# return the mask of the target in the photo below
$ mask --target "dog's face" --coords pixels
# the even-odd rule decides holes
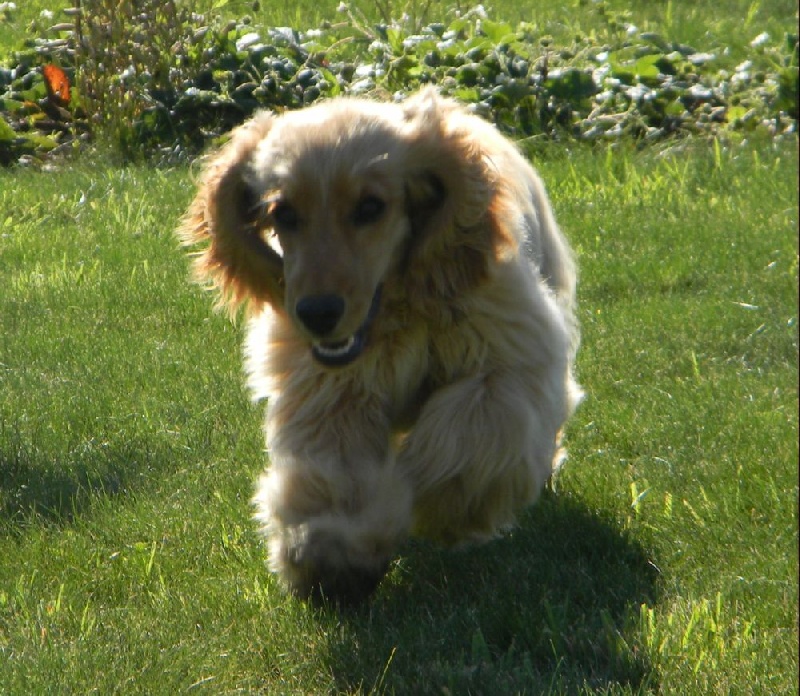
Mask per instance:
[[[411,235],[404,176],[407,153],[403,136],[387,116],[395,110],[382,105],[369,106],[345,101],[333,106],[316,107],[279,120],[258,146],[252,158],[246,178],[263,205],[266,235],[276,234],[283,260],[285,290],[284,307],[300,332],[308,339],[314,358],[326,366],[342,366],[356,359],[367,344],[371,322],[379,308],[382,282],[399,266]]]
[[[199,254],[196,266],[199,277],[210,278],[222,292],[222,300],[233,308],[249,299],[256,307],[266,302],[287,315],[308,343],[312,356],[325,366],[340,367],[354,362],[369,343],[373,319],[381,310],[381,296],[406,297],[411,304],[427,292],[440,298],[453,297],[482,278],[492,249],[494,224],[485,220],[495,193],[492,164],[487,162],[469,116],[430,90],[400,105],[349,99],[336,100],[279,116],[263,113],[235,131],[231,140],[206,166],[199,191],[179,231],[185,243],[210,242]]]

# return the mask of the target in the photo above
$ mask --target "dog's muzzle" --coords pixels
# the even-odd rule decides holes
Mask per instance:
[[[368,342],[369,329],[379,309],[381,292],[380,285],[373,296],[367,316],[355,333],[342,341],[330,342],[319,340],[312,343],[311,350],[313,357],[322,364],[328,367],[341,367],[349,364],[361,355]],[[344,302],[337,296],[324,296],[317,298],[305,298],[298,303],[296,310],[298,317],[308,329],[314,333],[323,335],[332,331],[344,312]]]
[[[388,562],[373,568],[331,568],[323,567],[317,570],[317,575],[314,577],[306,596],[316,605],[328,603],[343,609],[356,607],[368,599],[373,593],[388,570]]]

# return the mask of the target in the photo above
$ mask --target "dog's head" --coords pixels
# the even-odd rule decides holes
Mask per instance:
[[[320,364],[339,367],[355,360],[367,345],[373,320],[380,311],[382,293],[407,294],[410,302],[424,301],[419,292],[452,297],[483,278],[492,244],[489,217],[496,176],[468,122],[473,118],[429,89],[401,105],[342,98],[277,117],[263,113],[235,131],[230,142],[207,164],[198,193],[179,232],[188,244],[208,241],[195,266],[202,277],[211,279],[221,292],[223,302],[233,309],[247,299],[257,306],[265,302],[289,316]]]

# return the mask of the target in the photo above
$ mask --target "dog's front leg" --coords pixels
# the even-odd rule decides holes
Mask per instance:
[[[516,513],[536,499],[557,464],[559,432],[568,411],[567,376],[548,384],[538,383],[521,369],[517,372],[497,371],[462,379],[435,391],[424,405],[417,421],[402,446],[398,456],[399,465],[412,477],[414,489],[414,533],[448,544],[489,539],[514,522]]]
[[[366,396],[342,396],[322,395],[318,393],[299,395],[286,391],[269,403],[267,419],[267,440],[271,464],[259,481],[255,498],[256,514],[269,541],[271,565],[291,591],[301,597],[325,598],[340,604],[352,604],[370,594],[385,573],[396,547],[408,534],[411,516],[411,487],[396,467],[391,449],[388,419],[378,398]]]

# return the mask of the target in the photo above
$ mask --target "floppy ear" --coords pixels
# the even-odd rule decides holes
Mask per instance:
[[[208,281],[220,292],[219,304],[233,312],[248,299],[256,305],[267,301],[279,309],[283,306],[283,262],[281,256],[261,238],[263,211],[257,192],[249,184],[246,176],[251,157],[272,126],[273,117],[267,113],[261,113],[234,131],[231,140],[217,153],[211,157],[203,169],[197,194],[176,232],[185,246],[205,245],[196,254],[194,273],[199,280]]]
[[[492,213],[492,204],[497,195],[498,177],[481,146],[480,140],[472,126],[475,119],[454,102],[440,97],[433,88],[422,91],[404,104],[404,132],[407,143],[407,157],[405,171],[406,203],[412,238],[407,258],[407,273],[424,275],[426,279],[421,285],[440,297],[451,298],[480,283],[486,276],[495,245],[495,225]],[[409,282],[410,287],[421,287],[418,282]]]

